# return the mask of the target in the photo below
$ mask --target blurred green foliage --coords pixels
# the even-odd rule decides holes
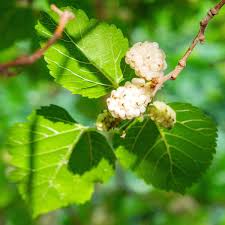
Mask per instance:
[[[86,124],[91,124],[104,106],[102,99],[93,101],[72,95],[53,82],[49,75],[43,60],[27,68],[20,68],[18,76],[10,78],[0,77],[0,147],[1,151],[0,174],[0,224],[9,225],[53,224],[58,225],[147,225],[184,225],[188,224],[201,225],[225,225],[225,118],[225,97],[224,93],[225,85],[225,8],[219,15],[210,23],[206,35],[207,42],[203,45],[196,48],[188,62],[187,67],[176,82],[168,82],[158,98],[168,102],[175,101],[189,102],[203,109],[215,119],[219,127],[218,149],[212,166],[202,180],[197,184],[184,196],[172,193],[167,193],[147,188],[143,182],[135,178],[132,174],[123,172],[118,168],[117,175],[106,185],[96,187],[96,195],[90,203],[80,206],[74,206],[57,211],[32,221],[28,206],[21,200],[15,187],[8,181],[7,172],[10,168],[5,166],[8,160],[7,149],[5,145],[8,128],[14,123],[24,121],[31,110],[42,105],[57,104],[66,108],[77,121]],[[53,0],[59,6],[72,5],[83,10],[90,16],[96,17],[114,24],[123,30],[124,35],[128,37],[131,43],[146,40],[153,40],[159,42],[161,47],[165,50],[169,67],[168,71],[174,67],[198,30],[198,23],[209,8],[218,1],[178,0],[86,0],[81,1],[71,0],[66,1],[60,0]],[[19,55],[33,52],[38,46],[38,39],[34,28],[41,10],[45,10],[49,7],[47,0],[15,0],[5,1],[0,2],[0,62],[9,61]]]

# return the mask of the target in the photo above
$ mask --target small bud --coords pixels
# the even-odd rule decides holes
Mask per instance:
[[[109,130],[114,128],[118,125],[119,121],[119,120],[113,117],[109,111],[105,110],[104,109],[103,113],[99,114],[97,118],[96,123],[97,130],[102,131],[109,131]]]
[[[122,139],[125,139],[126,135],[126,132],[124,130],[120,136]]]
[[[166,128],[171,129],[174,125],[176,122],[176,112],[169,106],[165,103],[160,101],[155,101],[150,105],[148,109],[148,113],[151,119],[156,122],[160,125]]]

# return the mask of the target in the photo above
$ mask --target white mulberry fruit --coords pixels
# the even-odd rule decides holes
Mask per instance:
[[[153,79],[153,78],[160,77],[164,75],[164,71],[167,67],[166,58],[164,51],[160,49],[158,43],[154,42],[137,42],[126,54],[125,60],[127,64],[129,64],[135,71],[136,75],[145,79],[149,81]]]
[[[171,129],[174,125],[176,122],[176,112],[169,106],[165,103],[160,101],[155,101],[149,106],[148,111],[149,115],[152,120],[156,122],[160,125],[166,128]]]
[[[119,118],[123,120],[128,119],[132,119],[141,116],[146,110],[147,105],[151,102],[151,89],[149,84],[145,83],[145,80],[140,78],[133,78],[131,82],[127,82],[126,81],[125,86],[120,87],[116,90],[111,91],[111,95],[107,100],[108,109],[114,118]]]

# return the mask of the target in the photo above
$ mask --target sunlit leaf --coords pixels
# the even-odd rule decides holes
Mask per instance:
[[[94,181],[106,181],[113,173],[113,169],[112,160],[109,161],[107,157],[102,157],[98,154],[92,155],[94,162],[99,162],[92,165],[95,167],[87,167],[84,163],[84,167],[82,176],[73,173],[68,170],[68,163],[71,155],[74,150],[81,153],[77,153],[80,158],[75,160],[85,161],[86,155],[82,155],[83,147],[79,144],[84,136],[81,135],[89,135],[89,128],[75,123],[69,114],[62,108],[53,105],[49,107],[44,107],[34,113],[30,117],[28,122],[16,124],[11,130],[9,142],[10,153],[12,157],[10,163],[15,168],[11,175],[19,184],[20,190],[24,198],[28,201],[29,205],[33,211],[34,216],[65,206],[72,203],[83,203],[91,198],[94,188]],[[104,147],[108,147],[104,150],[110,149],[105,140]],[[82,168],[81,163],[78,168]],[[90,136],[94,135],[91,131]],[[98,152],[93,149],[95,154]],[[96,147],[94,145],[89,147]]]
[[[100,23],[93,19],[90,20],[84,12],[80,10],[71,9],[67,8],[67,10],[72,10],[76,18],[68,24],[67,28],[60,41],[59,41],[46,52],[45,59],[47,61],[50,72],[57,82],[75,94],[80,94],[92,98],[96,98],[107,94],[113,87],[117,87],[122,80],[123,76],[120,66],[121,59],[123,58],[128,48],[128,40],[123,36],[122,32],[113,25],[109,25],[105,23]],[[36,27],[39,33],[44,39],[51,37],[54,30],[58,22],[58,17],[54,12],[49,12],[49,14],[44,14]]]

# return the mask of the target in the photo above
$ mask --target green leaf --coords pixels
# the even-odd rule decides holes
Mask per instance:
[[[69,114],[66,110],[56,105],[51,104],[50,107],[46,106],[42,107],[42,108],[37,110],[36,113],[37,115],[42,116],[45,118],[54,122],[62,122],[71,123],[75,123],[75,121]]]
[[[13,198],[15,194],[14,190],[10,184],[6,177],[6,169],[3,161],[1,156],[0,159],[0,192],[3,193],[5,193],[0,196],[0,208],[3,208],[9,205]],[[1,150],[0,152],[2,156]]]
[[[31,115],[28,122],[16,124],[11,130],[9,138],[9,146],[11,157],[11,165],[15,168],[11,175],[14,180],[18,182],[20,191],[29,204],[34,216],[65,206],[72,203],[83,203],[90,199],[94,189],[94,183],[96,180],[101,181],[106,181],[113,173],[113,161],[105,152],[107,150],[111,150],[104,138],[89,128],[75,123],[69,114],[63,109],[52,104],[51,106],[42,108]],[[74,149],[83,163],[87,160],[81,157],[87,157],[81,152],[86,149],[79,144],[83,141],[87,135],[98,138],[92,141],[92,148],[96,147],[96,140],[105,141],[97,146],[105,147],[104,151],[105,158],[101,157],[100,151],[97,156],[93,155],[93,167],[84,165],[83,175],[74,174],[67,168],[69,160]],[[79,164],[78,168],[82,169],[82,165]],[[93,153],[97,153],[96,149],[93,149]],[[109,153],[110,157],[113,154]],[[76,159],[76,163],[79,159]]]
[[[123,58],[128,48],[128,40],[123,36],[122,32],[113,25],[109,25],[105,23],[100,23],[93,19],[89,20],[87,16],[83,11],[67,8],[67,10],[71,10],[75,15],[76,18],[67,25],[67,28],[60,40],[46,52],[45,59],[48,65],[51,75],[55,78],[56,82],[60,84],[75,94],[79,94],[91,98],[96,98],[107,94],[113,87],[117,87],[119,83],[123,80],[123,75],[120,66],[121,59]],[[36,28],[43,39],[42,43],[51,37],[54,30],[58,22],[58,17],[54,12],[49,12],[49,14],[44,14],[40,20]]]
[[[113,165],[115,163],[115,159],[116,159],[112,149],[109,145],[105,137],[100,134],[99,133],[94,131],[90,131],[83,134],[78,143],[77,143],[71,156],[69,164],[72,171],[81,175],[86,172],[91,170],[92,168],[97,166],[103,158],[104,159],[105,159]]]
[[[35,19],[32,13],[32,9],[26,8],[18,7],[15,0],[10,0],[12,1],[1,1],[0,10],[1,18],[0,29],[0,33],[5,35],[0,35],[0,49],[7,48],[14,44],[16,41],[23,40],[29,38],[33,36],[33,27],[35,23]]]
[[[159,126],[149,119],[145,119],[144,122],[136,121],[128,128],[126,137],[124,141],[119,140],[120,147],[117,149],[116,154],[124,168],[130,168],[134,171],[148,183],[152,184],[156,187],[166,190],[172,190],[183,193],[187,187],[191,186],[193,182],[197,181],[210,165],[215,151],[217,132],[216,126],[212,120],[198,109],[188,104],[178,103],[169,104],[177,112],[177,122],[174,128],[170,130],[165,129]]]

